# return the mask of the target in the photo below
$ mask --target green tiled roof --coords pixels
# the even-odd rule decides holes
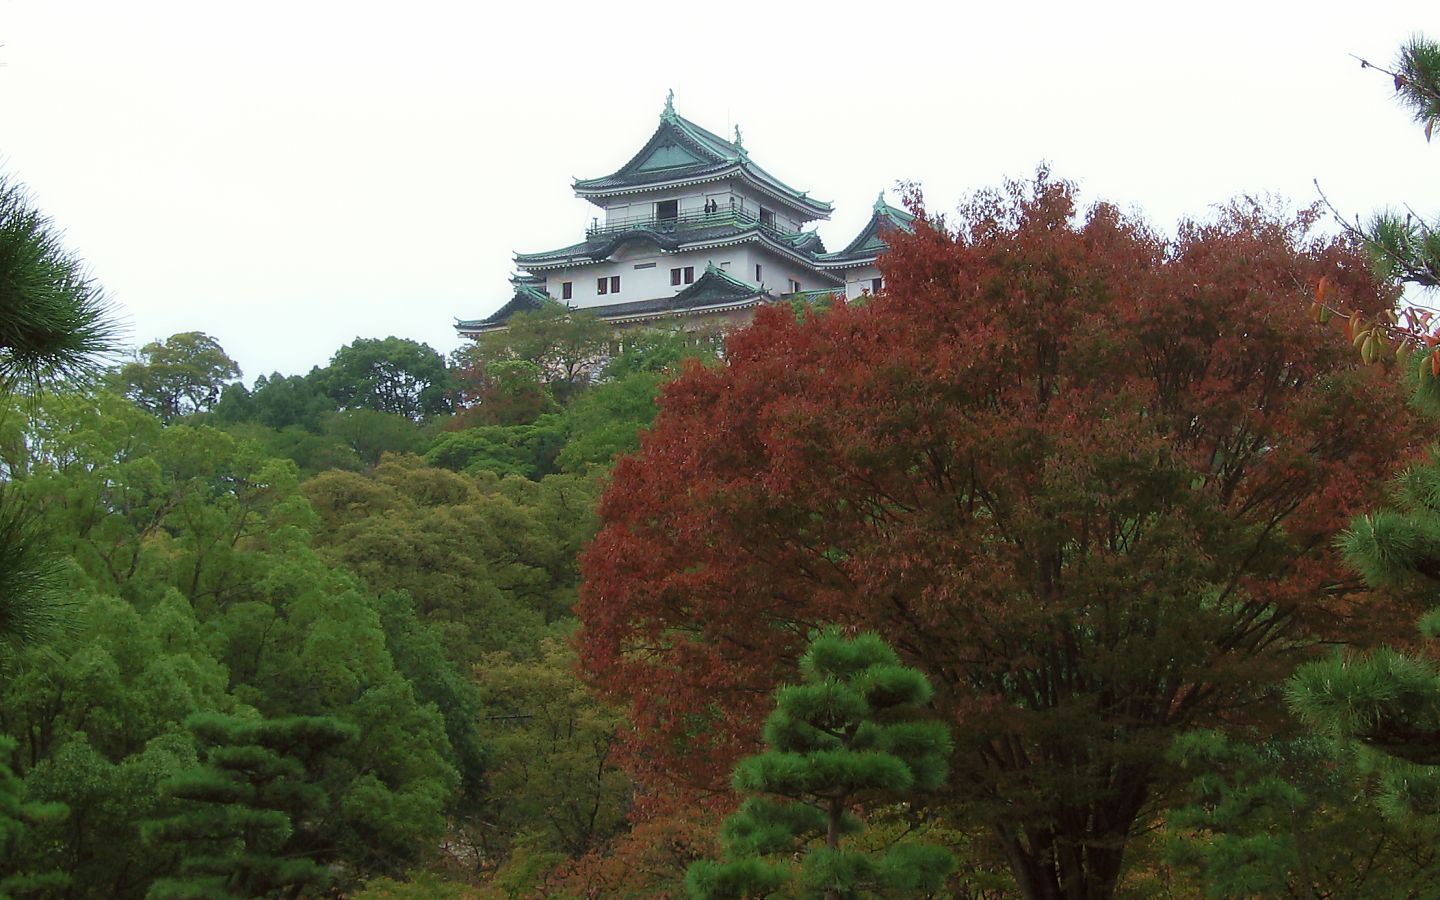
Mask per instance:
[[[702,275],[692,284],[673,296],[587,308],[601,319],[612,319],[690,311],[716,307],[731,307],[752,305],[776,299],[763,287],[736,277],[720,267],[710,264]]]
[[[817,254],[824,252],[824,244],[816,232],[782,233],[755,223],[721,215],[722,222],[710,223],[701,221],[672,228],[657,227],[657,223],[648,223],[621,231],[601,231],[580,243],[550,251],[515,255],[515,264],[522,269],[561,268],[606,260],[625,243],[642,241],[668,252],[682,251],[692,247],[722,244],[726,242],[761,244],[814,270]],[[829,273],[818,273],[829,278]]]
[[[816,217],[828,216],[832,209],[831,204],[810,198],[807,193],[790,187],[751,161],[737,131],[737,141],[729,141],[679,115],[668,105],[656,131],[638,153],[616,172],[600,178],[575,180],[574,189],[581,195],[610,196],[657,185],[712,179],[732,174],[747,176],[765,190]]]
[[[667,229],[659,226],[661,222],[653,226],[639,225],[630,230],[601,232],[593,235],[583,242],[554,250],[527,254],[515,254],[515,261],[518,267],[542,266],[576,260],[601,261],[607,259],[621,244],[638,240],[650,242],[662,249],[673,251],[688,243],[712,241],[740,236],[757,230],[757,226],[726,218],[713,224],[701,222],[692,227],[683,226]]]
[[[816,256],[817,267],[835,268],[873,260],[888,247],[883,237],[887,231],[898,230],[913,234],[915,217],[905,210],[890,206],[883,201],[883,192],[876,203],[870,220],[857,236],[843,250],[832,253],[821,253]]]
[[[533,276],[518,276],[515,280],[517,289],[511,300],[490,316],[482,319],[466,320],[457,320],[454,327],[461,333],[485,331],[500,327],[514,314],[539,310],[549,303],[557,302],[544,290],[535,286]]]

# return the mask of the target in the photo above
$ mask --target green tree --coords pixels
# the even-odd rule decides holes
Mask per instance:
[[[1188,802],[1167,814],[1164,831],[1167,858],[1173,866],[1195,873],[1208,898],[1289,897],[1361,898],[1421,896],[1440,874],[1440,853],[1435,848],[1435,829],[1400,827],[1384,820],[1372,804],[1353,802],[1363,788],[1352,767],[1337,766],[1331,742],[1314,736],[1252,740],[1232,739],[1219,732],[1203,729],[1178,738],[1170,754],[1179,771],[1190,778]]]
[[[147,895],[155,900],[172,898],[294,896],[303,891],[313,894],[333,879],[327,865],[335,853],[321,827],[333,802],[318,781],[327,756],[335,747],[356,737],[356,729],[332,718],[308,717],[250,721],[210,714],[193,716],[187,723],[206,753],[203,766],[170,779],[165,787],[186,806],[180,813],[151,822],[146,829],[150,839],[184,846],[180,877],[158,880]]]
[[[501,476],[516,475],[536,480],[558,471],[557,459],[566,441],[565,422],[559,415],[545,415],[533,423],[506,426],[484,425],[441,434],[425,454],[426,461],[436,466],[469,474],[488,472]]]
[[[765,724],[766,752],[742,761],[733,775],[736,790],[779,796],[782,801],[752,796],[723,826],[727,863],[694,863],[685,880],[693,898],[761,897],[779,889],[798,873],[802,896],[832,898],[874,896],[916,897],[937,892],[956,863],[945,849],[924,843],[898,843],[880,855],[841,847],[842,838],[863,828],[853,809],[858,803],[905,797],[910,791],[935,789],[945,781],[947,758],[952,749],[947,727],[938,722],[918,720],[913,715],[933,697],[929,682],[919,671],[903,666],[894,651],[875,633],[849,638],[832,629],[814,638],[799,663],[804,683],[780,688],[776,693],[776,709]],[[797,873],[793,858],[803,853]]]
[[[147,344],[138,351],[136,360],[121,367],[116,377],[118,385],[130,399],[165,422],[196,412],[211,410],[220,399],[223,388],[242,374],[238,364],[228,356],[215,339],[201,332],[185,332]]]
[[[1362,765],[1382,773],[1381,807],[1394,816],[1440,818],[1440,668],[1431,652],[1406,653],[1402,647],[1385,647],[1372,652],[1338,656],[1302,667],[1290,684],[1291,704],[1304,719],[1329,734],[1353,741]],[[1440,606],[1433,606],[1440,581],[1440,457],[1433,457],[1404,471],[1393,484],[1393,506],[1358,518],[1340,540],[1346,559],[1372,588],[1388,591],[1412,617],[1420,611],[1419,629],[1432,643],[1440,634]],[[1428,356],[1418,359],[1416,368],[1429,365]]]
[[[556,458],[557,464],[566,472],[583,472],[592,466],[606,466],[618,455],[634,451],[639,445],[640,433],[652,423],[657,412],[656,401],[660,388],[668,379],[664,373],[637,371],[596,385],[577,398],[564,413],[566,439]]]
[[[267,717],[325,716],[356,726],[360,736],[335,751],[321,776],[334,805],[322,825],[344,871],[355,876],[400,871],[423,860],[439,843],[459,781],[443,715],[420,699],[392,656],[378,601],[354,575],[328,561],[309,545],[319,518],[301,493],[295,467],[211,427],[183,425],[166,426],[118,397],[48,397],[34,405],[22,430],[29,458],[15,487],[37,509],[69,559],[66,585],[88,600],[76,640],[30,655],[23,676],[0,699],[0,730],[23,737],[27,786],[79,731],[108,765],[124,766],[155,739],[173,734],[190,713],[209,712]],[[141,804],[130,798],[128,815],[97,820],[71,816],[76,841],[56,841],[62,848],[106,846],[105,859],[82,857],[88,884],[116,884],[111,857],[149,858],[134,830]],[[103,823],[104,841],[94,840],[91,821]],[[98,796],[67,787],[55,784],[75,797]]]
[[[31,206],[23,187],[0,174],[0,407],[7,405],[8,395],[21,386],[33,387],[52,378],[81,376],[95,371],[101,356],[111,350],[115,332],[106,301],[97,284],[85,275],[80,260],[64,250],[58,230],[49,219]],[[25,509],[12,496],[7,485],[0,485],[0,663],[15,644],[32,643],[49,634],[63,615],[52,587],[57,561]]]
[[[180,723],[191,713],[226,706],[226,673],[211,657],[190,604],[173,589],[150,602],[143,612],[116,597],[83,592],[74,601],[71,628],[18,658],[15,677],[0,691],[0,729],[22,738],[11,759],[30,799],[68,808],[67,817],[34,823],[28,837],[0,857],[0,877],[17,872],[57,872],[69,882],[71,897],[130,898],[143,896],[150,881],[174,868],[174,852],[144,844],[139,833],[139,819],[164,811],[160,781],[195,763],[193,744]],[[79,582],[73,566],[67,573],[67,586]]]
[[[1376,214],[1364,228],[1353,229],[1369,249],[1374,267],[1384,276],[1431,288],[1440,287],[1440,224],[1428,225],[1412,213],[1387,210]],[[1440,43],[1416,34],[1403,46],[1392,71],[1363,61],[1364,66],[1380,69],[1393,77],[1396,96],[1423,128],[1428,141],[1440,120]]]
[[[0,174],[0,389],[10,391],[18,380],[37,382],[51,376],[71,376],[93,371],[100,357],[112,349],[115,333],[107,303],[98,285],[85,275],[81,261],[63,249],[59,231],[49,219],[31,206],[23,186]]]
[[[297,425],[312,432],[318,431],[323,418],[337,409],[337,404],[327,395],[318,382],[320,370],[316,369],[308,376],[283,376],[277,372],[257,377],[253,390],[238,384],[227,385],[214,409],[215,420],[222,424],[255,422],[275,430]]]
[[[477,413],[486,415],[481,421],[501,422],[501,417],[485,414],[485,405],[500,403],[508,408],[516,406],[516,398],[525,395],[526,376],[536,373],[553,401],[565,405],[600,372],[613,339],[611,327],[589,312],[571,310],[556,301],[539,310],[517,314],[510,319],[505,330],[481,336],[474,346],[456,354],[461,405],[478,407]],[[518,361],[531,364],[535,369],[518,369],[509,364]]]
[[[424,466],[414,457],[389,457],[370,474],[327,472],[307,482],[303,488],[321,518],[315,545],[327,558],[356,572],[376,594],[401,590],[413,598],[420,620],[439,629],[449,657],[468,668],[484,653],[505,649],[523,655],[533,653],[548,624],[569,616],[577,580],[574,557],[594,523],[588,506],[595,494],[592,484],[571,476],[552,477],[539,484],[514,477],[468,476]]]
[[[484,713],[481,731],[490,756],[485,816],[471,831],[490,859],[504,858],[519,843],[529,852],[576,856],[587,852],[621,831],[629,805],[630,783],[614,763],[624,721],[619,712],[597,700],[577,677],[574,650],[558,639],[544,640],[538,659],[525,659],[504,651],[485,656],[475,672]]]
[[[393,336],[382,339],[358,338],[335,353],[327,367],[311,374],[313,380],[341,410],[368,409],[416,420],[446,413],[451,410],[449,374],[442,356],[426,344]]]
[[[1338,656],[1303,667],[1289,683],[1291,705],[1308,723],[1348,743],[1362,769],[1378,773],[1381,783],[1378,800],[1383,811],[1403,821],[1440,823],[1440,665],[1435,662],[1434,640],[1440,636],[1440,607],[1434,606],[1436,585],[1440,580],[1440,457],[1407,468],[1392,485],[1392,506],[1358,518],[1340,540],[1347,561],[1371,587],[1387,592],[1411,615],[1419,614],[1419,630],[1432,644],[1407,653],[1404,647],[1384,647],[1369,653]],[[1372,265],[1380,275],[1427,288],[1440,288],[1440,233],[1412,215],[1386,211],[1375,215],[1365,229],[1349,229],[1369,248]],[[1429,140],[1440,117],[1440,44],[1418,35],[1403,46],[1393,71],[1369,64],[1393,77],[1398,99],[1409,109]],[[1431,340],[1431,350],[1398,356],[1413,389],[1415,404],[1433,416],[1440,416],[1440,383],[1433,375],[1438,364]],[[1434,328],[1428,315],[1417,319],[1412,312],[1407,339]]]
[[[62,804],[38,803],[25,799],[26,787],[10,766],[9,759],[16,749],[15,740],[0,735],[0,859],[13,860],[19,856],[19,844],[29,836],[31,827],[37,823],[63,818],[68,811]],[[29,891],[44,887],[62,887],[69,881],[59,872],[32,873],[23,870],[15,871],[10,864],[0,867],[0,898],[8,899],[12,892]]]

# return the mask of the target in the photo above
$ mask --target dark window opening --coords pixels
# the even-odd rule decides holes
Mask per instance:
[[[685,267],[683,271],[683,279],[685,284],[690,284],[694,282],[694,267]]]
[[[610,279],[610,293],[620,293],[620,276],[612,276]]]
[[[883,278],[874,278],[871,283],[871,292],[875,294],[880,293],[883,287]]]
[[[665,201],[657,201],[655,205],[656,215],[656,219],[660,221],[669,220],[675,220],[678,216],[678,200],[669,200]]]
[[[597,293],[602,295],[607,293],[608,283],[608,279],[604,277],[597,278]]]
[[[681,284],[682,269],[678,268],[672,268],[670,271],[670,282],[672,286],[677,286]]]
[[[561,284],[561,292],[563,300],[570,300],[573,296],[573,282],[566,281]]]
[[[775,228],[775,220],[773,212],[762,207],[760,207],[759,217],[761,225],[772,228]]]
[[[762,268],[761,264],[755,264],[755,279],[756,283],[762,283]]]

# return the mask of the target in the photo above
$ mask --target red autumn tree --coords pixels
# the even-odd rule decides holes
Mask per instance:
[[[1126,843],[1166,779],[1162,750],[1179,730],[1248,718],[1315,635],[1356,637],[1367,629],[1351,599],[1359,588],[1336,562],[1332,540],[1413,444],[1414,426],[1392,377],[1361,367],[1340,336],[1307,320],[1304,301],[1323,275],[1371,312],[1390,303],[1348,247],[1307,237],[1308,216],[1290,224],[1243,204],[1168,241],[1105,204],[1077,217],[1072,186],[1041,173],[1034,183],[979,197],[951,232],[936,222],[893,240],[883,297],[799,322],[788,310],[768,309],[729,341],[725,368],[690,370],[664,393],[661,414],[639,453],[619,462],[602,506],[603,529],[583,557],[581,658],[594,684],[629,703],[637,729],[630,757],[639,776],[719,791],[735,759],[752,751],[774,684],[792,678],[808,630],[827,622],[878,630],[936,686],[936,703],[957,737],[950,788],[932,801],[991,830],[1027,898],[1110,897],[1121,871]]]

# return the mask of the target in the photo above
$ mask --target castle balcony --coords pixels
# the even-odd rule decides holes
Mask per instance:
[[[664,218],[653,215],[613,218],[602,224],[596,220],[586,231],[586,239],[635,231],[647,231],[664,234],[672,234],[686,230],[726,226],[747,230],[758,227],[761,231],[783,240],[793,241],[800,232],[777,228],[769,216],[763,218],[743,209],[722,209],[712,212],[689,212]]]

